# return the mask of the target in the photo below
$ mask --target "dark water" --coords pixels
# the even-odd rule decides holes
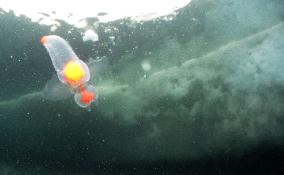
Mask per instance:
[[[0,14],[0,88],[0,174],[283,174],[284,170],[284,14],[284,0],[238,0],[193,0],[191,4],[180,10],[172,20],[157,19],[140,23],[127,19],[104,23],[100,23],[97,29],[99,42],[83,42],[81,32],[85,32],[60,20],[61,26],[54,32],[50,32],[49,27],[34,23],[24,16],[16,17],[13,12]],[[81,59],[87,62],[91,58],[105,58],[107,65],[99,76],[93,75],[92,83],[95,83],[99,91],[98,105],[94,111],[89,112],[77,106],[72,98],[67,100],[52,102],[46,100],[39,94],[54,72],[49,56],[39,41],[40,36],[55,34],[67,39]],[[152,66],[148,70],[141,67],[144,62]],[[115,36],[113,41],[109,36]]]

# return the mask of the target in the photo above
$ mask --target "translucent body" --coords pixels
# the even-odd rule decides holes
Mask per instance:
[[[72,48],[67,41],[60,37],[55,35],[48,35],[50,36],[46,36],[42,37],[41,42],[45,47],[47,50],[49,54],[58,77],[60,81],[66,84],[67,83],[64,77],[63,71],[66,65],[71,61],[77,62],[77,63],[81,65],[84,70],[85,74],[85,75],[82,80],[83,82],[87,82],[90,78],[90,74],[88,66],[81,60],[80,60],[74,52]]]
[[[75,101],[80,107],[89,107],[95,100],[96,94],[96,90],[94,86],[88,84],[90,77],[90,72],[88,66],[81,60],[77,56],[67,41],[60,37],[55,35],[48,35],[50,36],[45,36],[41,38],[41,42],[47,50],[49,54],[58,77],[59,81],[52,80],[48,82],[43,92],[44,96],[48,99],[57,100],[66,98],[72,94],[73,92]],[[62,85],[58,85],[61,81]]]

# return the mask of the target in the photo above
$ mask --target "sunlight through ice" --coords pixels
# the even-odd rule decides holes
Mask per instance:
[[[146,20],[161,16],[166,15],[173,13],[177,9],[181,8],[190,3],[191,0],[105,0],[101,1],[89,0],[72,1],[68,0],[48,0],[43,1],[37,0],[27,0],[23,1],[15,0],[0,0],[0,7],[6,11],[13,10],[17,16],[23,14],[30,18],[34,21],[38,21],[40,18],[59,19],[64,20],[70,24],[73,24],[80,27],[80,20],[89,17],[98,17],[101,22],[106,22],[119,19],[126,17],[131,17],[135,19],[142,20]],[[45,24],[43,19],[41,23]]]

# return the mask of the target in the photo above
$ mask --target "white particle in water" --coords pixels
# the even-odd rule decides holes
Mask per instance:
[[[84,41],[93,41],[94,42],[99,40],[98,35],[96,32],[90,29],[88,30],[84,33],[83,40]]]
[[[144,71],[148,71],[151,70],[151,65],[150,61],[146,60],[144,60],[143,62],[142,60],[141,66]]]

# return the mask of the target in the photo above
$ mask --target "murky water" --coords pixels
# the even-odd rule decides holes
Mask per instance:
[[[75,26],[67,21],[52,19],[57,23],[50,25],[42,24],[38,21],[32,21],[28,16],[17,16],[13,11],[7,12],[2,9],[0,17],[0,89],[0,174],[239,174],[250,173],[283,174],[284,102],[284,10],[284,1],[280,0],[238,0],[192,0],[189,4],[165,15],[141,21],[133,18],[124,18],[106,22],[94,17],[85,19],[85,26]],[[72,97],[58,101],[49,101],[41,95],[47,82],[55,72],[48,54],[39,41],[42,35],[59,35],[70,43],[78,57],[88,64],[91,72],[90,83],[96,86],[99,96],[96,106],[89,111],[79,107]]]

